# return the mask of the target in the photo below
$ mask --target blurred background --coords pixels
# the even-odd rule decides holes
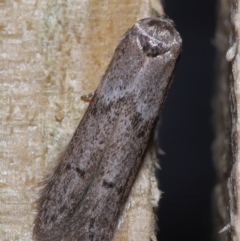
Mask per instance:
[[[164,11],[170,18],[174,20],[177,29],[181,34],[183,41],[182,53],[179,61],[177,67],[172,85],[161,115],[160,122],[159,138],[160,148],[167,154],[159,156],[161,169],[157,173],[159,180],[159,187],[163,192],[158,211],[159,223],[158,239],[162,241],[194,240],[195,241],[210,241],[212,234],[211,196],[215,182],[215,174],[212,160],[211,147],[214,137],[213,129],[211,124],[212,112],[211,104],[214,92],[215,70],[215,50],[213,45],[216,23],[216,0],[164,0]]]

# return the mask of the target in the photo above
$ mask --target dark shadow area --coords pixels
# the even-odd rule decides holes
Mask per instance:
[[[211,199],[215,178],[215,174],[212,160],[211,147],[214,137],[211,122],[212,113],[211,104],[213,94],[214,78],[215,50],[213,44],[211,43],[214,39],[216,19],[215,9],[216,1],[210,0],[166,0],[164,6],[165,12],[174,22],[183,39],[183,45],[181,57],[178,63],[173,82],[163,110],[161,114],[161,121],[159,134],[160,146],[167,155],[160,156],[160,163],[161,169],[158,173],[160,189],[164,192],[161,199],[158,212],[159,224],[158,241],[210,241],[212,233]]]

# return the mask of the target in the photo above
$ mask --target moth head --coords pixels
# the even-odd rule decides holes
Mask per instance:
[[[167,17],[167,15],[163,15],[155,18],[148,18],[139,20],[134,26],[137,38],[136,40],[138,45],[148,57],[155,57],[159,55],[163,55],[165,53],[174,49],[174,48],[179,49],[182,42],[181,38],[179,34],[175,29],[174,22]]]

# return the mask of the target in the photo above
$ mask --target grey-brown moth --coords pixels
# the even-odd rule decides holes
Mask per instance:
[[[121,39],[117,47],[110,63],[91,101],[87,110],[70,142],[55,171],[46,183],[39,200],[39,208],[33,231],[33,237],[35,241],[111,241],[114,235],[118,221],[144,155],[146,147],[169,88],[173,75],[174,68],[180,52],[182,40],[173,23],[174,22],[165,15],[160,17],[141,19],[132,26]]]

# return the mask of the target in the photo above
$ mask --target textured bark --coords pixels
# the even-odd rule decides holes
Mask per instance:
[[[56,165],[57,158],[68,143],[87,107],[87,103],[80,100],[80,96],[94,91],[105,69],[120,38],[133,23],[138,19],[151,16],[152,13],[163,11],[158,1],[141,0],[83,1],[44,0],[36,1],[16,1],[0,0],[0,91],[1,95],[0,106],[1,113],[0,146],[0,168],[1,172],[0,187],[0,234],[1,240],[31,240],[33,221],[36,214],[36,207],[35,202],[38,192],[42,186],[40,182]],[[119,225],[119,229],[114,240],[140,240],[144,241],[155,240],[153,207],[157,205],[160,195],[154,175],[153,151],[149,151],[138,176]]]
[[[213,124],[216,134],[216,138],[213,144],[213,155],[218,178],[218,182],[215,188],[214,198],[215,224],[215,232],[216,240],[230,240],[229,231],[218,234],[220,230],[229,224],[229,212],[228,208],[229,204],[229,192],[227,184],[229,179],[232,166],[230,164],[231,160],[230,139],[230,124],[229,93],[229,81],[230,65],[226,59],[226,53],[229,45],[228,42],[230,30],[230,21],[229,16],[230,8],[229,3],[225,0],[219,0],[217,29],[215,42],[217,50],[217,62],[218,70],[216,88],[216,94],[213,105],[215,113],[214,112]]]
[[[216,214],[215,216],[216,240],[240,240],[239,197],[240,194],[239,189],[240,181],[239,150],[240,141],[239,137],[240,123],[239,117],[240,87],[239,85],[240,81],[239,75],[240,67],[239,42],[239,32],[240,28],[239,21],[240,17],[239,12],[239,2],[234,0],[219,0],[218,19],[218,26],[216,36],[216,44],[218,52],[218,67],[217,94],[214,103],[215,113],[214,120],[214,124],[216,135],[216,139],[213,146],[214,159],[219,181],[215,190],[215,200]],[[221,230],[220,234],[216,233]]]

